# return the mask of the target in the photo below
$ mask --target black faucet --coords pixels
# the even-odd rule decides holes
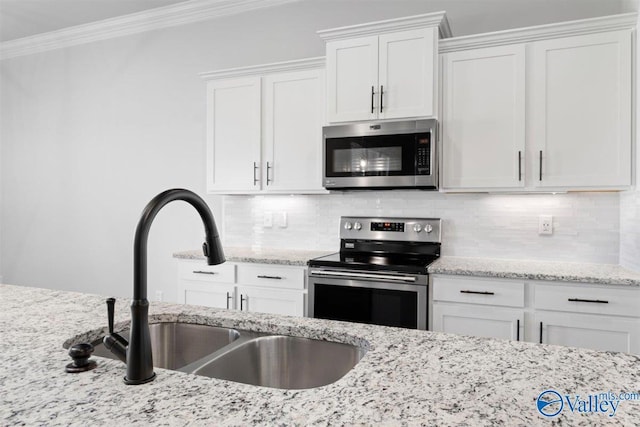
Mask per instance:
[[[202,247],[209,266],[224,263],[225,258],[213,216],[207,204],[196,194],[186,189],[172,189],[160,193],[149,202],[142,213],[136,229],[134,245],[134,272],[133,299],[131,303],[131,310],[132,316],[129,342],[119,335],[113,332],[113,305],[116,301],[112,299],[107,300],[109,311],[109,335],[104,337],[105,346],[127,364],[126,375],[123,382],[134,385],[147,383],[154,380],[156,375],[153,370],[153,365],[148,318],[149,303],[147,299],[147,244],[149,229],[157,213],[168,203],[175,200],[181,200],[189,203],[198,211],[205,226],[206,240]]]

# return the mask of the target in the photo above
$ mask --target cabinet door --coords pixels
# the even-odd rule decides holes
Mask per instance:
[[[296,316],[300,317],[304,316],[304,292],[300,291],[285,290],[269,288],[261,288],[246,286],[237,286],[239,306],[242,311],[267,313]]]
[[[542,343],[587,348],[602,351],[613,351],[640,354],[640,319],[598,315],[580,314],[564,312],[555,312],[535,311],[535,325],[539,333],[538,340]]]
[[[437,303],[433,303],[433,331],[452,333],[463,335],[486,337],[514,340],[523,340],[524,314],[523,310],[475,305]]]
[[[535,170],[533,181],[537,187],[605,188],[623,188],[631,184],[631,96],[632,90],[631,68],[631,31],[618,31],[613,32],[541,41],[531,44],[531,85],[529,93],[531,100],[530,142],[534,145]]]
[[[264,78],[264,99],[263,108],[265,120],[263,130],[264,153],[263,162],[263,189],[270,191],[302,192],[309,191],[322,191],[322,126],[324,122],[324,74],[322,70],[309,70],[268,76]]]
[[[379,60],[378,115],[382,119],[428,116],[434,116],[436,85],[437,28],[430,28],[379,35]]]
[[[228,193],[260,190],[259,170],[260,160],[261,118],[261,98],[260,77],[252,78],[212,81],[207,84],[207,192],[223,192]]]
[[[183,280],[179,282],[179,289],[178,302],[191,305],[199,305],[211,307],[231,309],[235,308],[235,284],[215,284]]]
[[[367,37],[329,42],[326,47],[327,87],[327,122],[341,122],[346,121],[369,120],[377,117],[378,47],[378,36]]]
[[[448,53],[442,56],[443,103],[442,114],[442,185],[444,189],[502,188],[518,188],[524,186],[525,114],[525,45],[511,45]]]

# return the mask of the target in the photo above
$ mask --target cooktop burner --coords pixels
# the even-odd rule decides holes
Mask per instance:
[[[356,270],[381,271],[392,271],[422,274],[426,274],[428,265],[437,259],[439,255],[430,255],[410,256],[398,254],[389,254],[385,255],[361,253],[336,253],[329,255],[313,259],[308,262],[310,267],[323,267],[346,268]]]
[[[326,267],[356,270],[381,271],[392,271],[417,274],[426,274],[428,266],[440,256],[440,235],[441,221],[437,219],[413,218],[384,218],[342,217],[341,221],[340,234],[341,241],[340,252],[310,260],[307,264],[311,267]]]

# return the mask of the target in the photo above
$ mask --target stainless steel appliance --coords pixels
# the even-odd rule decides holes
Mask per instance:
[[[385,189],[400,188],[437,189],[438,185],[437,142],[437,121],[433,119],[406,121],[361,123],[323,127],[324,153],[324,174],[323,183],[324,187],[331,190],[340,189]]]
[[[308,314],[311,317],[427,330],[428,325],[428,265],[439,257],[441,243],[441,220],[420,218],[382,218],[342,217],[340,223],[341,248],[339,253],[313,259],[308,262]]]

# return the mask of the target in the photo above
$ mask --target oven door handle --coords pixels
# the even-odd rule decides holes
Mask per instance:
[[[339,277],[343,278],[366,279],[408,282],[416,282],[416,277],[406,276],[399,276],[387,275],[373,274],[350,272],[331,271],[319,270],[312,270],[308,273],[315,277]]]

